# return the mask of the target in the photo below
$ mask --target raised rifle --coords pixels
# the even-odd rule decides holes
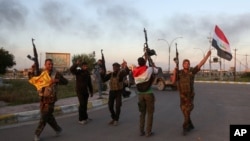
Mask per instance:
[[[103,49],[101,49],[102,62],[102,66],[101,66],[103,70],[103,73],[106,74],[106,67],[105,60],[103,52]]]
[[[155,67],[153,60],[151,58],[152,55],[156,55],[155,51],[151,49],[149,49],[148,45],[147,32],[145,28],[144,29],[145,38],[144,49],[143,47],[144,51],[145,60],[148,61],[149,66],[152,67]],[[153,73],[151,75],[150,79],[148,81],[136,84],[137,90],[140,92],[144,92],[148,90],[149,90],[149,89],[152,85],[154,81],[155,77],[154,70],[154,68],[153,69]],[[139,103],[139,108],[141,108],[141,106]]]
[[[153,59],[152,61],[151,56],[156,55],[156,54],[155,50],[151,49],[148,47],[148,43],[147,32],[145,28],[144,29],[145,38],[144,49],[144,54],[148,62],[150,67],[154,66]]]
[[[176,58],[175,56],[174,61],[176,64],[176,81],[180,80],[179,79],[179,73],[178,75],[179,71],[179,55],[177,47],[177,43],[175,43],[176,47]]]
[[[34,74],[36,76],[40,75],[40,72],[38,60],[38,55],[35,44],[34,45],[34,40],[36,40],[32,38],[33,52],[34,57],[30,56],[32,55],[27,55],[27,58],[33,61],[35,66],[33,67],[35,67]]]

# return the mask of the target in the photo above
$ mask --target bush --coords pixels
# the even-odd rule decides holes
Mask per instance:
[[[242,74],[241,77],[242,78],[250,78],[250,72],[246,72]]]
[[[39,98],[35,87],[29,83],[27,79],[11,79],[7,80],[3,80],[4,84],[10,84],[10,86],[8,87],[0,87],[0,101],[4,101],[5,102],[9,104],[7,105],[14,105],[27,104],[37,102],[39,101]],[[70,79],[68,85],[59,85],[58,88],[58,99],[59,99],[77,96],[76,95],[75,90],[75,81]],[[96,89],[95,83],[93,86],[94,88],[94,92],[96,92],[97,87]]]

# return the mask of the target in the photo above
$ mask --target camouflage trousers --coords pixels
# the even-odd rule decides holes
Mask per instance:
[[[191,127],[193,127],[193,125],[190,117],[191,113],[192,109],[193,111],[194,106],[193,102],[195,94],[196,93],[192,92],[190,93],[180,93],[180,107],[184,117],[183,129],[187,129]]]
[[[140,113],[140,122],[139,126],[141,134],[143,131],[144,133],[145,123],[146,116],[147,114],[146,129],[146,133],[150,133],[152,129],[153,122],[153,118],[154,108],[155,98],[153,94],[139,94],[138,97],[138,105]]]
[[[41,115],[39,123],[37,128],[35,132],[35,134],[39,137],[47,123],[56,131],[60,131],[61,129],[61,128],[57,123],[53,115],[54,109],[54,103],[45,103],[41,101],[40,104],[40,111]]]

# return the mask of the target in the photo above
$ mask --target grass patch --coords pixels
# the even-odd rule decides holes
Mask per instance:
[[[25,104],[34,103],[39,101],[39,97],[35,87],[29,83],[27,79],[7,79],[9,80],[4,79],[3,82],[4,84],[8,84],[9,86],[0,87],[0,101],[4,101],[5,102],[9,104],[7,105],[16,105]],[[69,98],[67,97],[72,97],[76,96],[75,87],[75,81],[70,79],[68,85],[59,85],[58,88],[58,99]],[[98,91],[97,90],[96,85],[93,85],[94,89],[94,92]]]

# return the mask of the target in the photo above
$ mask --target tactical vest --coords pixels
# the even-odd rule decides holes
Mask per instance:
[[[117,75],[114,77],[112,72],[111,77],[109,82],[110,88],[110,90],[122,90],[123,88],[123,81],[119,81],[120,70]]]
[[[181,93],[189,93],[193,91],[194,75],[192,72],[193,71],[188,71],[190,72],[186,73],[182,70],[180,70],[179,73],[179,79],[178,86]]]

